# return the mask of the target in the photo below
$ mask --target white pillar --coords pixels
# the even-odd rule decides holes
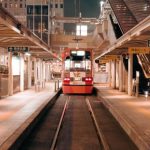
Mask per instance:
[[[116,88],[119,89],[119,62],[120,61],[116,60]]]
[[[132,84],[133,70],[133,54],[129,54],[128,65],[128,95],[130,95],[131,97],[132,93]]]
[[[36,85],[38,86],[36,86],[38,91],[40,91],[40,90],[42,87],[42,62],[39,58],[38,61],[36,63],[36,68],[37,80]]]
[[[32,69],[32,65],[31,56],[28,56],[28,69],[27,67],[28,71],[28,88],[31,88],[31,83]]]
[[[114,59],[112,62],[112,67],[111,65],[112,71],[112,88],[116,89],[114,88],[116,88],[116,61]]]
[[[43,88],[43,64],[41,59],[39,62],[39,74],[40,84],[40,88]]]
[[[47,83],[50,79],[50,74],[49,63],[46,63],[45,66],[45,75],[46,81]]]
[[[9,96],[13,95],[13,78],[12,65],[12,52],[9,52],[8,55],[8,65],[9,71],[8,84],[8,94]]]
[[[42,60],[41,63],[41,87],[44,88],[44,64]]]
[[[122,93],[123,89],[123,60],[122,56],[120,56],[119,67],[119,91],[121,91]]]
[[[37,91],[37,61],[35,57],[34,59],[34,79],[35,91]]]
[[[48,63],[45,63],[45,79],[47,83],[48,80]]]
[[[37,60],[37,80],[40,81],[40,60]]]
[[[23,92],[24,90],[24,55],[22,54],[20,54],[20,91]]]
[[[109,83],[109,66],[110,68],[109,63],[108,61],[106,64],[106,68],[107,78],[106,76],[107,80],[106,78],[106,83]]]
[[[49,64],[49,81],[52,79],[51,68],[50,62]]]
[[[45,62],[43,60],[43,88],[45,88],[45,83],[46,79],[45,70],[46,66],[45,68]]]
[[[112,82],[111,79],[111,60],[109,63],[108,74],[108,78],[109,86],[110,88],[112,84],[110,83]]]
[[[123,67],[123,91],[127,92],[128,94],[128,72],[125,67],[125,64]]]

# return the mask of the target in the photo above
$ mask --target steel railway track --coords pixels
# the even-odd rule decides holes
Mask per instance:
[[[137,149],[136,147],[130,140],[115,120],[108,111],[104,107],[101,101],[97,100],[97,97],[91,96],[69,95],[71,96],[61,95],[56,102],[56,103],[47,113],[44,118],[42,118],[25,142],[21,145],[20,150],[51,150],[96,150],[103,149],[107,150],[112,149],[117,150]]]

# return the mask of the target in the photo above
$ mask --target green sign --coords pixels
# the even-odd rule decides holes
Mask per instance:
[[[29,51],[28,47],[8,47],[8,52],[28,52]]]

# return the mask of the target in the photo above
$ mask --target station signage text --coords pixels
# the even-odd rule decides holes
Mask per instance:
[[[131,54],[139,54],[137,53],[142,54],[146,54],[150,52],[150,47],[131,47],[128,49],[128,53]]]
[[[29,51],[28,47],[8,47],[8,52],[28,52]]]

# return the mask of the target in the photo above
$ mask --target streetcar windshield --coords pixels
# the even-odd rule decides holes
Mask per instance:
[[[78,50],[73,50],[70,52],[70,56],[67,56],[65,60],[65,70],[72,71],[90,71],[91,69],[91,53],[88,51],[84,51],[80,50],[76,51]]]

